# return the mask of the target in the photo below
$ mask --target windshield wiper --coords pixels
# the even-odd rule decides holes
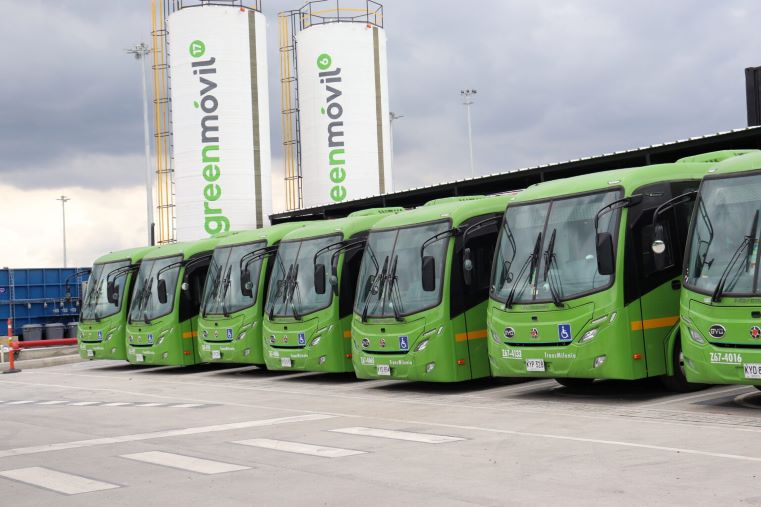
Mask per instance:
[[[230,280],[232,265],[229,265],[223,281],[221,282],[223,285],[222,293],[220,297],[222,310],[224,317],[229,317],[229,312],[227,308],[226,299],[226,295],[228,291],[230,284]]]
[[[544,254],[545,267],[543,276],[544,281],[548,283],[549,289],[555,306],[559,307],[563,307],[558,289],[555,283],[560,283],[562,292],[562,283],[559,279],[559,274],[555,271],[556,278],[550,275],[551,266],[554,262],[557,265],[556,255],[554,253],[556,234],[556,228],[554,228],[551,234],[548,247]]]
[[[395,320],[399,322],[405,321],[401,314],[403,307],[401,294],[396,283],[397,281],[396,272],[398,261],[398,255],[395,255],[387,276],[387,287],[386,294],[392,299],[391,304],[394,314]],[[393,300],[395,297],[396,301]]]
[[[372,296],[377,293],[379,299],[382,294],[383,287],[383,283],[385,280],[389,259],[387,255],[384,260],[382,269],[380,270],[380,274],[376,269],[376,274],[374,279],[368,290],[368,291],[361,315],[362,322],[367,322],[367,318],[368,310],[371,299]]]
[[[512,281],[512,278],[510,274],[510,269],[517,253],[517,247],[514,236],[506,219],[502,221],[502,227],[505,232],[508,241],[509,241],[512,252],[512,257],[508,259],[500,247],[500,252],[502,259],[502,264],[505,277],[503,284]]]
[[[208,298],[205,298],[202,307],[202,317],[205,318],[209,312],[209,308],[210,302],[215,300],[217,294],[219,289],[219,284],[221,277],[221,272],[222,266],[218,264],[212,259],[212,265],[210,266],[210,270],[214,270],[209,276],[213,285],[210,289],[208,294]]]
[[[517,288],[523,274],[530,265],[530,267],[526,281],[521,288],[521,293],[525,286],[532,278],[537,265],[541,243],[542,233],[539,232],[532,251],[527,258],[517,276],[515,280],[512,288],[506,299],[504,307],[506,309],[511,309],[516,293]]]
[[[301,298],[299,288],[298,280],[297,275],[298,277],[299,264],[297,263],[291,267],[293,267],[290,283],[290,295],[288,295],[288,289],[286,289],[286,307],[289,300],[293,316],[297,320],[302,320],[300,313],[296,308],[294,301],[294,295],[299,291],[298,297],[299,299],[299,308],[301,305]]]
[[[152,293],[153,278],[152,276],[145,286],[145,292],[143,296],[143,301],[142,299],[140,309],[143,314],[143,320],[146,324],[150,324],[150,320],[147,315],[147,304],[151,297]]]
[[[732,255],[729,262],[722,273],[718,281],[711,298],[712,302],[720,302],[725,291],[724,287],[729,276],[733,268],[741,258],[744,249],[747,247],[746,253],[749,257],[748,251],[752,252],[753,245],[756,238],[756,229],[758,225],[759,215],[759,210],[756,210],[752,224],[752,228],[748,235],[744,236],[742,241]],[[740,272],[739,272],[730,285],[729,290],[733,288],[739,278]],[[739,264],[742,266],[745,264]]]

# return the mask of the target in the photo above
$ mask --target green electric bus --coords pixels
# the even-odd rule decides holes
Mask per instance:
[[[205,278],[214,248],[221,239],[236,233],[227,233],[198,241],[167,244],[156,247],[143,258],[135,282],[135,289],[127,318],[127,360],[134,364],[169,365],[185,366],[201,362],[195,338],[197,334],[198,315]]]
[[[681,263],[693,202],[683,197],[696,190],[705,172],[719,161],[734,157],[737,152],[715,152],[679,160],[673,163],[602,172],[536,184],[512,199],[506,211],[493,264],[488,315],[490,365],[494,376],[555,378],[561,385],[576,387],[590,383],[595,379],[634,379],[659,376],[671,390],[694,390],[679,366],[681,344],[678,335]],[[669,250],[657,260],[650,248],[657,231],[669,240]]]
[[[84,359],[102,359],[127,360],[125,338],[127,313],[133,292],[134,283],[134,274],[137,270],[143,257],[151,251],[152,247],[139,247],[110,253],[95,259],[81,308],[78,337],[80,356]]]
[[[368,231],[378,221],[386,216],[400,212],[403,208],[375,208],[352,213],[348,217],[311,223],[284,236],[279,244],[268,289],[264,320],[264,359],[268,369],[325,372],[351,372],[351,316],[357,276]]]
[[[265,294],[273,266],[272,260],[279,242],[285,234],[303,226],[302,221],[271,226],[256,230],[240,232],[236,235],[220,241],[214,251],[205,282],[198,323],[197,348],[201,361],[264,365],[262,339],[262,323]]]
[[[684,264],[680,310],[681,323],[682,362],[688,381],[698,383],[723,384],[752,384],[761,390],[761,282],[759,278],[761,222],[761,151],[749,150],[745,155],[732,158],[711,166],[704,174],[693,213]],[[658,237],[652,247],[657,256],[661,256],[670,244],[662,237]]]
[[[500,223],[510,196],[503,195],[490,197],[477,196],[436,199],[416,209],[386,218],[375,225],[369,235],[360,271],[352,324],[352,360],[358,378],[385,378],[441,382],[452,382],[490,376],[486,340],[486,311],[491,265]]]

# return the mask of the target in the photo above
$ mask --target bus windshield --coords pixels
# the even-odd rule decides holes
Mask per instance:
[[[299,317],[328,307],[332,303],[333,294],[327,279],[330,275],[330,269],[326,270],[326,285],[327,289],[322,295],[316,292],[314,284],[314,276],[315,254],[321,250],[316,261],[330,267],[332,253],[321,249],[341,241],[341,234],[333,235],[307,239],[281,242],[279,246],[272,275],[268,289],[268,295],[266,311],[273,316],[301,318]]]
[[[87,291],[84,297],[80,316],[81,320],[98,320],[116,314],[121,310],[127,275],[129,271],[125,269],[131,264],[128,260],[124,260],[94,265],[87,286]],[[114,281],[118,290],[118,297],[115,303],[108,302],[107,281]]]
[[[359,314],[370,317],[399,317],[413,314],[438,305],[441,299],[445,261],[449,235],[424,243],[438,234],[446,232],[449,228],[449,221],[437,222],[388,230],[374,231],[369,234],[358,277],[354,311]],[[423,257],[432,257],[436,274],[434,290],[429,291],[424,290],[422,279],[422,267]]]
[[[256,300],[263,256],[254,252],[262,249],[266,246],[266,242],[260,241],[253,243],[215,248],[210,264],[207,277],[205,283],[201,306],[202,315],[227,315],[253,306]],[[241,273],[244,269],[249,273],[250,291],[243,291],[241,287]]]
[[[173,307],[176,289],[181,266],[182,256],[173,256],[164,258],[144,260],[141,264],[136,281],[129,316],[130,321],[142,321],[148,323],[152,320],[170,313]],[[167,294],[166,302],[160,302],[158,295],[158,282],[165,279]]]
[[[758,275],[759,253],[759,236],[761,204],[761,174],[756,173],[744,176],[706,179],[702,183],[694,215],[685,270],[685,286],[709,294],[716,293],[718,285],[721,293],[735,295],[759,294]]]
[[[598,210],[622,197],[621,192],[617,190],[524,204],[514,204],[508,205],[500,234],[492,272],[491,293],[493,298],[503,302],[527,303],[552,301],[554,293],[558,299],[567,299],[607,288],[612,281],[612,275],[599,275],[597,265],[594,220]],[[598,232],[610,232],[615,239],[620,211],[616,210],[600,215]]]

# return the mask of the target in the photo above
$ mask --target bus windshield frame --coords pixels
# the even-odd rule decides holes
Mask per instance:
[[[93,320],[98,321],[102,319],[119,313],[122,309],[127,277],[131,271],[127,269],[131,264],[129,258],[120,260],[94,264],[87,286],[87,291],[83,299],[82,307],[80,318],[83,321]],[[109,302],[107,285],[111,274],[119,270],[119,274],[111,280],[118,285],[118,297],[115,303]]]
[[[354,312],[369,318],[385,318],[406,317],[435,307],[441,304],[443,296],[444,275],[451,236],[445,236],[425,244],[429,239],[447,232],[451,229],[451,220],[444,219],[386,229],[372,230],[368,236],[358,276]],[[422,256],[432,256],[435,264],[435,290],[425,292],[422,287]]]
[[[721,295],[732,297],[756,297],[761,295],[760,269],[761,251],[759,240],[761,236],[761,212],[761,199],[755,199],[761,192],[761,169],[731,174],[705,177],[701,184],[694,208],[687,241],[683,274],[685,288],[706,295],[714,295],[719,281],[724,278]]]
[[[215,249],[212,255],[202,295],[200,310],[201,315],[206,316],[212,315],[216,316],[220,315],[224,316],[250,308],[256,304],[257,300],[263,256],[256,255],[252,257],[250,253],[264,248],[268,245],[264,239],[252,242],[241,244],[220,246]],[[244,268],[250,273],[251,296],[244,295],[241,289],[241,273]]]
[[[134,291],[129,313],[129,322],[143,322],[148,323],[153,320],[169,314],[174,308],[176,290],[183,259],[183,255],[173,255],[165,257],[146,259],[142,262],[136,278]],[[158,273],[167,266],[173,266],[161,272],[161,279],[166,280],[167,299],[165,303],[161,303],[158,298]]]
[[[606,232],[612,234],[614,253],[617,249],[621,214],[620,208],[601,215],[596,231],[593,222],[598,211],[625,196],[620,186],[508,205],[503,220],[493,261],[492,274],[490,285],[490,298],[505,304],[512,292],[511,303],[528,304],[553,302],[553,289],[559,302],[574,299],[606,290],[615,283],[615,274],[601,276],[598,271],[596,248],[596,232]],[[532,259],[534,252],[539,255]]]

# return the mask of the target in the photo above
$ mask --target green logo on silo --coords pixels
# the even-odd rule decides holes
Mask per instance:
[[[319,69],[324,70],[328,69],[330,66],[332,62],[332,58],[328,54],[324,53],[320,55],[319,54],[317,61],[317,65]]]
[[[194,40],[189,47],[189,51],[190,55],[194,58],[199,58],[205,54],[205,45],[203,41],[199,40]]]

